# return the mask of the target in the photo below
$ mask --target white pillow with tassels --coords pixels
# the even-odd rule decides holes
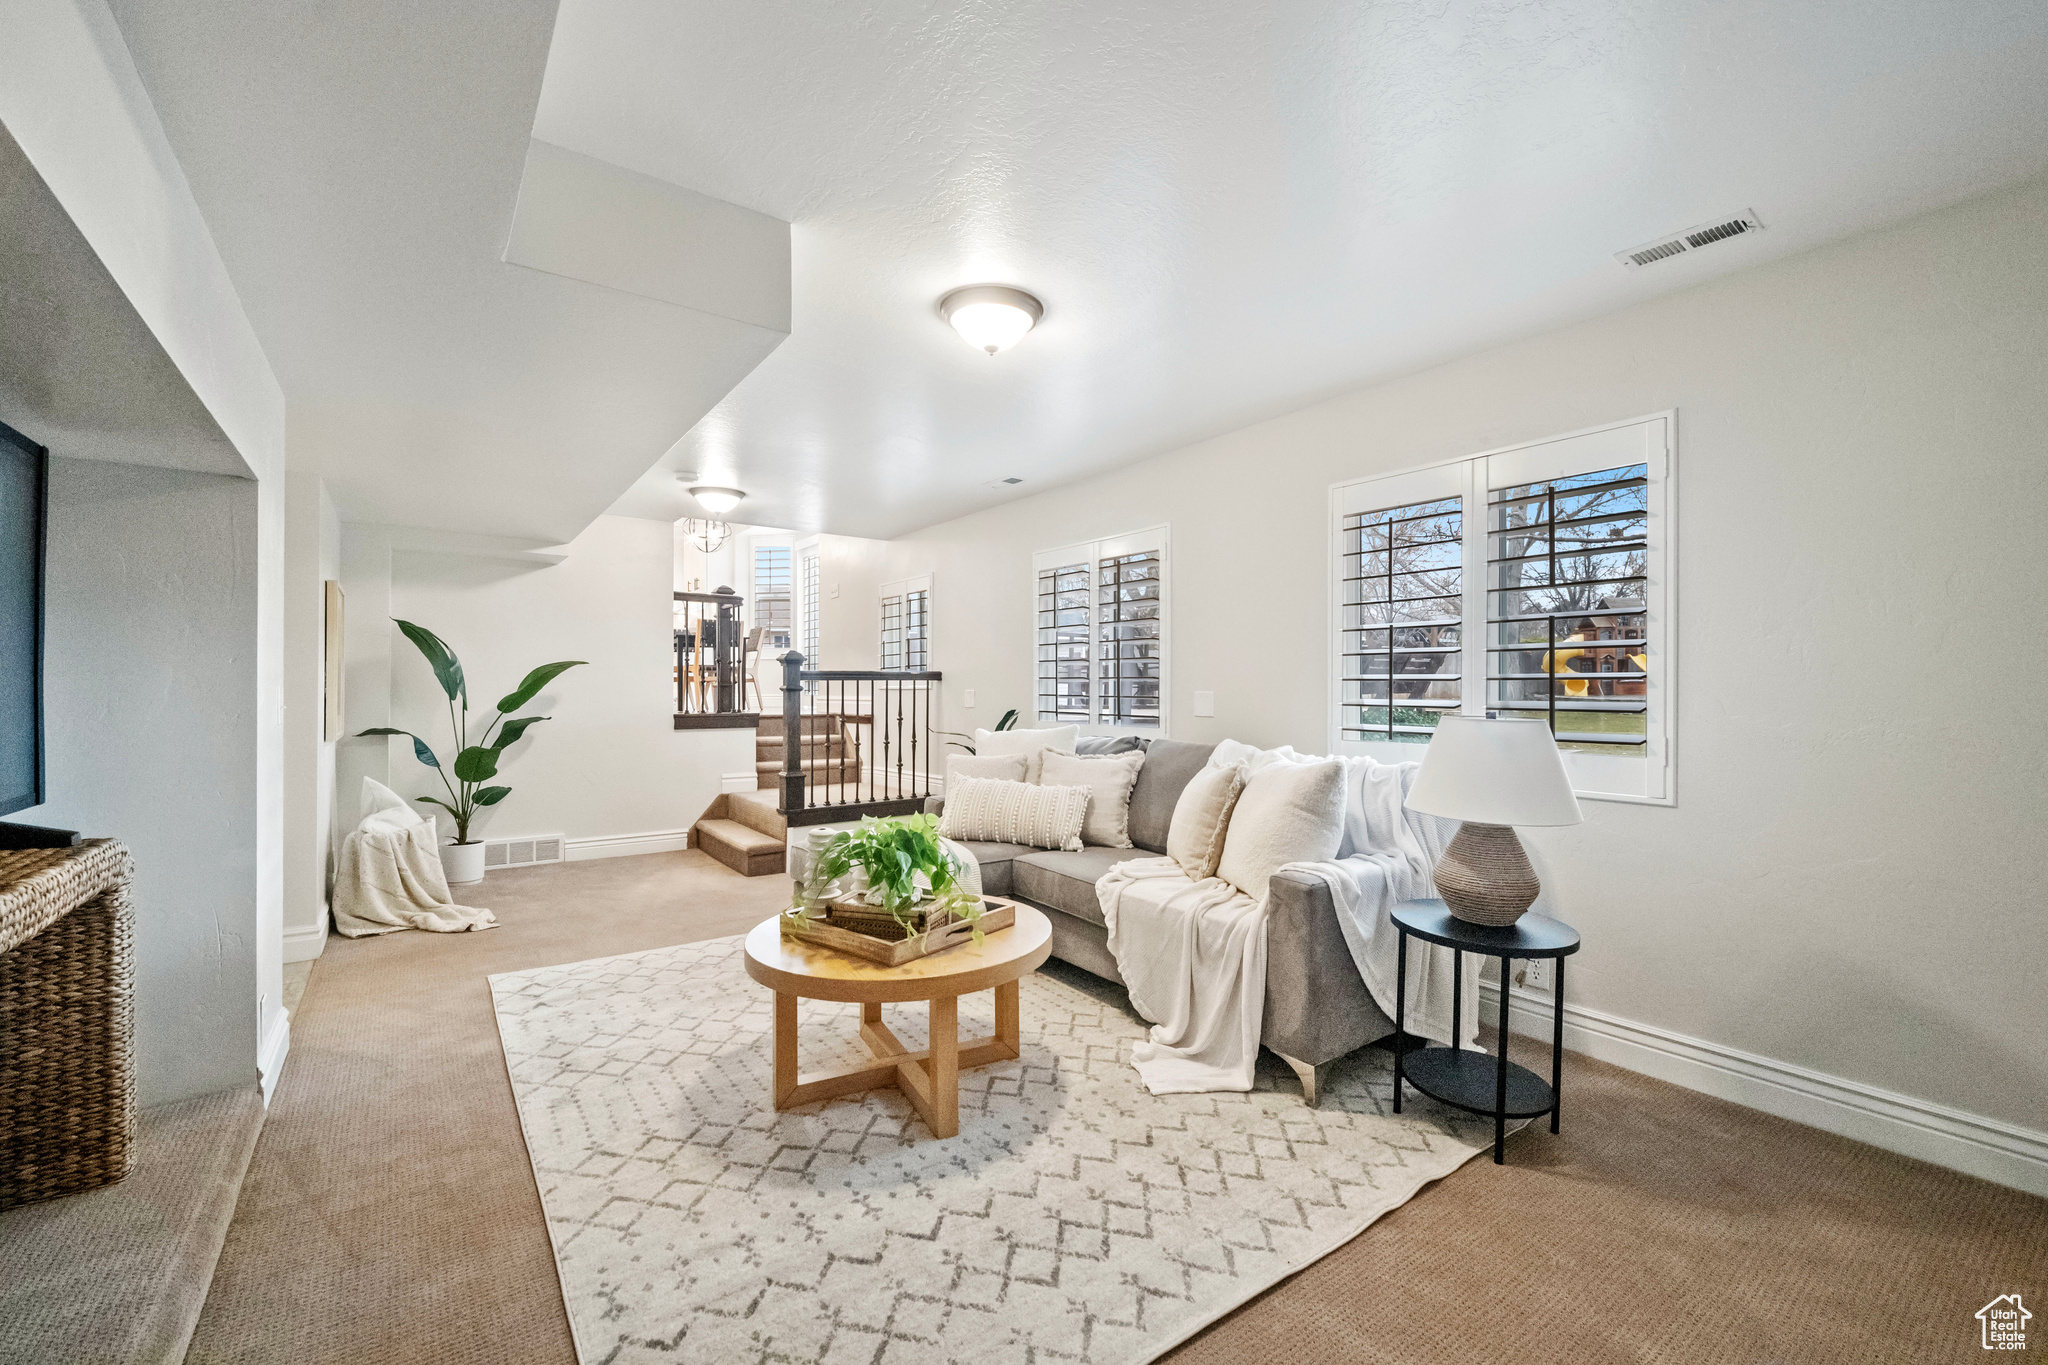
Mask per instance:
[[[940,826],[941,836],[957,841],[1006,843],[1077,852],[1083,848],[1081,834],[1091,793],[1088,787],[1043,786],[1025,782],[967,778],[948,786]]]

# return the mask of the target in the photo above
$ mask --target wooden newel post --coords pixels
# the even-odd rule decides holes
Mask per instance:
[[[805,660],[801,653],[793,649],[781,657],[783,672],[782,701],[783,705],[784,756],[780,810],[786,815],[802,808],[804,801],[804,773],[802,765],[802,702],[803,688],[801,673]]]

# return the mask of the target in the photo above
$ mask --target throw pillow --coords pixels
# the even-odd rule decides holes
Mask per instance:
[[[1085,816],[1082,834],[1085,844],[1117,848],[1133,847],[1129,831],[1130,796],[1146,755],[1140,750],[1108,756],[1083,757],[1048,751],[1041,756],[1041,782],[1047,786],[1085,786],[1092,792]]]
[[[1209,765],[1223,767],[1244,765],[1249,776],[1277,763],[1299,764],[1320,761],[1319,756],[1299,753],[1289,745],[1270,750],[1263,750],[1241,742],[1227,739],[1218,743],[1210,756]]]
[[[1081,833],[1091,790],[1085,787],[1043,786],[1022,782],[969,778],[961,780],[956,791],[949,789],[941,819],[940,834],[955,841],[1017,844],[1040,848],[1079,851],[1083,848]]]
[[[1196,774],[1184,788],[1174,808],[1166,843],[1167,853],[1190,878],[1199,881],[1216,875],[1233,812],[1247,783],[1246,771],[1242,765],[1226,767],[1209,767]]]
[[[1026,782],[1039,782],[1040,756],[1047,749],[1070,754],[1074,752],[1080,728],[1072,725],[1042,729],[994,731],[976,730],[975,747],[978,756],[996,756],[1022,754],[1027,758]]]
[[[995,755],[973,755],[957,753],[948,756],[945,767],[946,790],[952,790],[957,782],[969,778],[980,778],[1021,782],[1025,780],[1029,765],[1029,759],[1023,754]]]
[[[1336,855],[1344,835],[1345,800],[1344,761],[1333,758],[1296,763],[1278,762],[1251,774],[1233,812],[1217,869],[1217,875],[1259,900],[1265,898],[1272,874],[1286,863],[1328,861]]]

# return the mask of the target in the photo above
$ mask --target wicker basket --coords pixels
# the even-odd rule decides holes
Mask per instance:
[[[134,1122],[133,1009],[133,918],[130,857],[124,846],[112,840],[91,840],[73,848],[0,852],[0,1209],[74,1194],[118,1182],[132,1169]]]

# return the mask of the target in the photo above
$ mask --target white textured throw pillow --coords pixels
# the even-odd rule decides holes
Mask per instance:
[[[1024,755],[1027,759],[1027,770],[1024,781],[1036,783],[1040,780],[1040,756],[1047,750],[1073,754],[1080,734],[1078,725],[1039,729],[996,731],[976,730],[975,743],[977,756]]]
[[[1343,839],[1345,810],[1345,768],[1342,759],[1332,758],[1300,763],[1276,763],[1252,773],[1233,811],[1216,874],[1255,898],[1265,898],[1272,874],[1284,864],[1300,861],[1327,861],[1335,856]]]
[[[960,781],[971,778],[978,778],[1021,782],[1026,780],[1030,760],[1023,754],[996,755],[962,754],[956,753],[948,756],[945,768],[946,787],[949,791]]]
[[[1191,779],[1178,798],[1170,821],[1165,851],[1191,879],[1199,880],[1215,877],[1233,814],[1248,779],[1243,764],[1224,767],[1205,767]]]
[[[1041,756],[1041,783],[1047,786],[1086,786],[1091,792],[1082,833],[1085,844],[1118,848],[1133,847],[1129,832],[1129,800],[1146,755],[1141,751],[1086,757],[1046,751]]]
[[[1043,786],[1021,782],[968,778],[947,791],[940,827],[941,836],[958,841],[1007,843],[1078,852],[1083,847],[1081,832],[1091,791],[1085,787]]]

